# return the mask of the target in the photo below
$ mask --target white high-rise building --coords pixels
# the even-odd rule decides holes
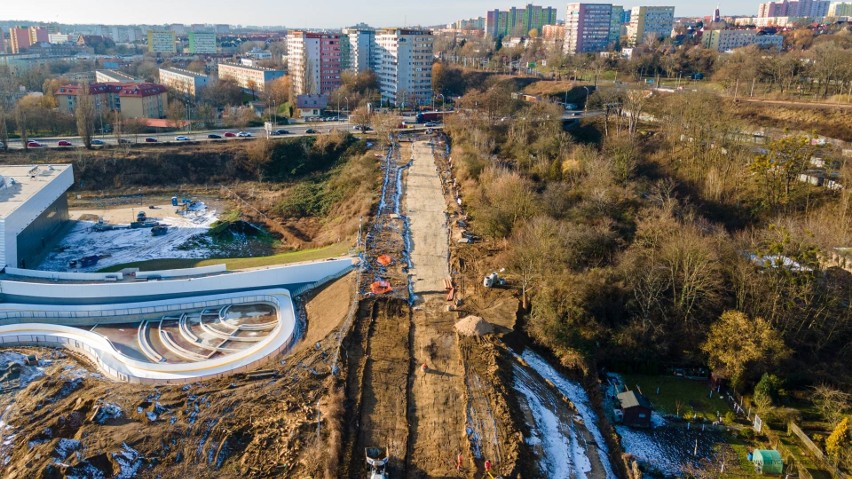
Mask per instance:
[[[628,43],[631,45],[636,45],[644,43],[649,37],[666,38],[670,36],[673,28],[675,7],[671,6],[639,6],[632,8],[631,13],[630,22],[627,29]]]
[[[431,30],[392,28],[377,31],[375,38],[375,49],[373,61],[379,82],[382,101],[388,104],[409,106],[430,104],[432,100],[432,82],[433,38]]]
[[[341,36],[335,33],[292,31],[287,35],[288,65],[288,72],[290,76],[292,88],[296,95],[311,94],[328,94],[341,86]]]
[[[341,37],[341,69],[358,73],[370,69],[374,69],[372,62],[376,31],[370,28],[354,27],[343,29]]]

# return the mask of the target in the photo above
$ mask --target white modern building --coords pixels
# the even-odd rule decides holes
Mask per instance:
[[[284,71],[280,70],[230,63],[218,63],[218,76],[220,80],[232,80],[245,90],[257,93],[265,91],[267,83],[284,76]]]
[[[428,105],[432,100],[432,82],[433,38],[431,30],[392,28],[377,31],[373,61],[380,87],[381,99],[388,104],[403,106]]]
[[[160,84],[194,98],[199,94],[201,90],[207,85],[209,79],[207,75],[202,74],[187,70],[176,68],[159,68],[159,80]]]
[[[675,7],[671,6],[638,6],[632,8],[630,20],[627,30],[628,43],[633,46],[644,43],[649,38],[665,38],[670,37],[673,28]]]
[[[8,165],[0,166],[0,262],[3,268],[7,267],[32,268],[40,261],[58,231],[68,219],[68,209],[66,191],[73,185],[74,179],[71,164],[64,165]]]

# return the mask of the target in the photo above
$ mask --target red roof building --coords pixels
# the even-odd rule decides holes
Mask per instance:
[[[167,105],[167,90],[165,86],[151,83],[125,83],[112,82],[108,83],[94,83],[88,84],[89,92],[93,98],[96,110],[102,113],[107,112],[119,112],[123,118],[164,118]],[[77,103],[77,98],[83,86],[75,84],[63,85],[57,90],[56,95],[59,108],[70,113],[74,113]]]

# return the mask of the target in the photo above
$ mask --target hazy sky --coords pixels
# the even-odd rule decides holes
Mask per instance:
[[[136,0],[4,0],[0,12],[0,20],[52,21],[66,23],[141,24],[192,23],[222,23],[234,25],[283,25],[289,27],[303,27],[334,28],[364,22],[374,26],[403,26],[444,24],[458,19],[482,16],[490,9],[520,6],[531,3],[556,7],[562,19],[567,1],[551,2],[540,0],[323,0]],[[612,1],[627,7],[638,5],[675,5],[677,16],[703,16],[711,14],[716,5],[720,5],[723,14],[756,15],[759,0],[635,0],[628,2]],[[588,0],[603,3],[605,0]]]

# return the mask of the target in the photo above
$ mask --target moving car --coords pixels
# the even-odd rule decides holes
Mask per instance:
[[[317,132],[317,131],[311,128],[309,128],[305,130],[306,135],[307,134],[316,134]]]
[[[222,136],[217,134],[208,134],[207,138],[210,139],[222,139]]]
[[[363,125],[357,125],[352,128],[356,131],[366,132],[372,130],[369,126]]]
[[[124,138],[120,138],[116,141],[118,141],[118,144],[132,144],[133,142],[128,139]]]
[[[38,148],[43,146],[42,144],[37,141],[32,140],[27,142],[27,147],[32,148]]]
[[[287,130],[283,129],[279,129],[272,132],[273,135],[286,135],[291,133]]]
[[[238,135],[232,132],[225,132],[223,136],[226,137],[235,137]]]
[[[158,138],[148,137],[146,139],[145,137],[145,142],[148,143],[154,143],[158,142]]]
[[[59,142],[58,140],[57,146],[62,147],[69,147],[73,146],[71,142],[66,140],[60,140]]]
[[[241,131],[237,133],[237,137],[246,138],[254,136],[251,133],[243,131]]]
[[[182,135],[175,137],[175,141],[190,141],[190,138],[186,136]]]
[[[440,123],[436,122],[428,122],[423,125],[428,128],[438,127]]]
[[[91,141],[91,145],[96,146],[100,146],[105,145],[105,142],[103,140],[99,139],[92,139]]]

